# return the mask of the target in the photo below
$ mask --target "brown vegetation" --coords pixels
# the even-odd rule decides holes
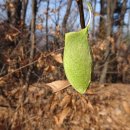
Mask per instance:
[[[73,89],[66,79],[64,72],[62,59],[64,46],[64,34],[69,31],[78,30],[77,26],[81,24],[81,28],[85,28],[85,17],[84,15],[87,11],[86,7],[82,0],[68,0],[64,1],[60,0],[53,3],[51,0],[44,1],[40,0],[32,0],[32,15],[31,22],[26,24],[27,5],[29,4],[28,0],[19,1],[13,0],[7,0],[4,6],[7,13],[8,18],[0,21],[0,130],[46,130],[115,130],[130,130],[130,49],[129,39],[130,32],[123,33],[123,28],[130,25],[124,25],[124,18],[127,10],[128,10],[126,2],[120,3],[116,0],[114,2],[109,0],[103,0],[100,2],[101,6],[100,12],[95,12],[97,1],[93,0],[94,7],[93,12],[95,18],[100,17],[98,29],[96,29],[96,21],[93,21],[92,33],[90,32],[89,42],[92,50],[93,60],[93,70],[92,83],[86,93],[82,96]],[[42,4],[46,3],[46,7],[44,8],[42,16],[38,14],[38,10]],[[59,11],[65,6],[64,15]],[[77,23],[78,13],[80,16],[80,23]],[[114,32],[113,27],[117,27],[118,32]],[[113,17],[116,12],[118,15],[118,19]],[[55,26],[51,26],[50,22],[53,22]],[[59,3],[58,6],[55,4]]]

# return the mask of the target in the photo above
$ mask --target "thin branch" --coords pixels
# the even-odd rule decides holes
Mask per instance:
[[[25,65],[19,68],[14,70],[14,71],[7,74],[2,77],[0,77],[0,81],[4,79],[4,78],[13,74],[16,72],[17,72],[25,68],[34,64],[38,62],[38,59],[33,61],[32,62]],[[64,47],[60,48],[56,50],[51,52],[45,56],[43,57],[45,58],[51,55],[52,53],[60,51],[64,49]],[[38,48],[38,50],[42,55],[42,53]]]
[[[23,26],[25,23],[26,13],[28,2],[28,0],[23,0],[22,3],[22,8],[21,15],[21,19],[23,23],[22,22]]]
[[[48,22],[49,14],[48,16],[49,12],[49,5],[50,1],[48,0],[47,1],[46,14],[46,49],[48,50],[49,49],[48,42]]]
[[[35,26],[36,12],[36,8],[35,10],[36,6],[36,0],[32,0],[32,15],[31,28],[31,49],[30,54],[29,63],[32,63],[34,57],[35,49]],[[26,83],[29,84],[29,80],[30,76],[33,66],[34,65],[30,65],[30,67],[28,71],[26,79]]]
[[[84,16],[83,5],[83,1],[81,0],[77,0],[77,2],[79,10],[80,16],[80,20],[81,28],[85,28],[85,23]]]
[[[67,8],[66,11],[65,15],[63,19],[62,26],[63,34],[65,34],[67,30],[66,27],[68,18],[69,18],[71,8],[72,2],[72,0],[68,0]]]
[[[99,82],[102,83],[106,82],[106,79],[108,68],[110,57],[111,49],[110,48],[111,46],[110,41],[107,41],[107,45],[105,55],[104,53],[105,58],[104,58],[106,62],[105,61],[104,66],[102,70]],[[107,1],[107,19],[109,26],[107,28],[107,37],[110,37],[111,33],[112,24],[111,21],[112,23],[111,14],[112,16],[110,8],[111,4],[111,1]]]
[[[36,5],[37,1],[36,0],[32,0],[32,14],[31,29],[31,49],[30,54],[29,63],[32,63],[33,59],[34,59],[35,51],[35,25],[36,15],[36,11],[37,3]],[[24,86],[23,85],[23,90],[21,96],[20,98],[19,96],[19,104],[17,108],[18,108],[23,105],[26,100],[25,100],[27,96],[26,96],[28,91],[29,83],[31,72],[33,68],[33,64],[31,64],[29,67],[26,78],[26,82]]]

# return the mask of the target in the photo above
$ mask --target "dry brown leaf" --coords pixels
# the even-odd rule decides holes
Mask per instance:
[[[12,33],[13,38],[14,37],[18,36],[19,32],[14,32],[16,33]]]
[[[62,56],[62,54],[61,53],[57,54],[53,53],[51,55],[55,60],[56,61],[59,63],[63,63]]]
[[[56,67],[52,65],[50,65],[48,66],[44,69],[46,72],[52,72],[56,70]]]
[[[58,102],[52,102],[51,106],[50,107],[50,112],[53,113],[57,107],[58,106]]]
[[[43,29],[43,25],[41,24],[37,24],[36,27],[36,29],[41,31]]]
[[[15,5],[11,2],[9,3],[8,4],[9,8],[15,8]]]
[[[126,101],[123,101],[122,106],[123,104],[124,109],[126,112],[126,113],[130,114],[130,107]]]
[[[88,89],[86,93],[88,95],[94,95],[95,94],[92,90]]]
[[[94,109],[90,101],[89,100],[87,104],[88,108],[90,108],[93,112]]]
[[[101,14],[97,12],[94,12],[94,16],[100,16]]]
[[[59,105],[59,106],[63,108],[68,107],[66,106],[70,103],[71,99],[71,96],[70,95],[66,95],[62,100]]]
[[[6,39],[12,41],[13,41],[12,36],[8,34],[6,34]]]
[[[46,85],[52,88],[53,92],[57,92],[65,88],[70,86],[70,83],[66,80],[57,80],[59,81],[50,82],[52,83],[47,83]]]
[[[77,125],[73,125],[71,130],[84,130],[84,128],[82,128],[82,127]]]
[[[1,77],[0,80],[0,86],[2,86],[6,84],[7,83],[3,80],[1,79],[4,77]]]
[[[58,126],[61,126],[62,125],[64,120],[70,112],[72,110],[68,107],[64,109],[59,113],[55,116],[54,117],[55,121]]]
[[[38,59],[37,64],[38,69],[39,68],[42,68],[43,67],[45,63],[44,62],[44,57],[42,53]]]

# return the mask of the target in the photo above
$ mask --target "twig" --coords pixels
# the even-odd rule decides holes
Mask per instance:
[[[21,70],[22,69],[23,69],[37,62],[39,60],[36,60],[32,62],[23,66],[19,68],[14,70],[14,71],[9,73],[2,77],[0,79],[1,80],[6,77],[13,74],[14,73]]]
[[[104,64],[101,65],[96,68],[94,68],[94,71],[96,71],[102,68],[103,66],[104,68]],[[115,57],[111,60],[110,59],[109,64],[116,60],[117,56]],[[103,62],[106,62],[106,58],[105,61]]]
[[[29,63],[32,63],[33,59],[34,59],[35,51],[35,27],[36,13],[36,8],[37,4],[36,6],[36,0],[32,0],[32,14],[31,29],[31,49],[30,54]],[[22,93],[20,98],[19,96],[19,103],[17,109],[22,106],[23,106],[26,100],[28,90],[30,77],[32,69],[33,69],[33,64],[31,64],[29,67],[26,78],[26,82],[24,86],[23,87]]]
[[[106,82],[106,78],[107,74],[106,76],[108,69],[108,67],[110,58],[111,48],[110,50],[111,46],[111,45],[109,41],[108,40],[105,54],[105,58],[106,62],[105,61],[104,66],[102,70],[99,82],[102,83]],[[111,27],[112,27],[111,23],[111,19],[110,8],[111,3],[112,2],[108,1],[107,6],[107,19],[109,24],[110,22],[110,24],[107,28],[107,36],[110,37],[111,33]]]
[[[4,104],[0,104],[0,107],[9,108],[17,109],[16,108],[16,106],[14,106],[10,105],[12,106]]]
[[[2,79],[8,76],[11,75],[16,72],[21,70],[22,69],[23,69],[38,62],[38,59],[33,61],[32,62],[25,65],[19,68],[14,70],[14,71],[7,74],[0,78],[0,80],[4,80]],[[45,58],[49,56],[53,53],[64,49],[64,47],[59,49],[58,49],[52,52],[51,52],[45,56],[43,57]],[[43,52],[38,51],[41,53]]]
[[[17,106],[12,106],[11,102],[11,98],[10,100],[9,97],[4,93],[3,89],[0,88],[0,96],[1,94],[3,98],[7,101],[8,105],[0,104],[0,107],[7,107],[15,109],[16,107]]]
[[[35,3],[36,5],[36,0],[33,0],[32,5],[32,15],[31,28],[31,49],[30,54],[29,63],[32,63],[34,57],[35,49],[35,21],[36,17],[35,19],[36,15],[36,11],[35,13],[36,9],[34,8],[36,7]],[[32,64],[31,64],[28,71],[26,78],[26,88],[29,84],[29,80],[30,76],[33,66]]]
[[[80,16],[80,20],[81,28],[85,28],[85,22],[84,17],[83,4],[82,0],[77,0],[77,2],[79,10]]]
[[[18,29],[14,26],[11,24],[9,24],[10,27],[20,33],[22,32],[20,31],[18,30],[20,29]]]

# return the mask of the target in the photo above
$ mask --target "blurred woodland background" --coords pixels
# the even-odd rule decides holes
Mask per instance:
[[[0,9],[0,30],[1,36],[0,54],[1,58],[0,65],[1,71],[0,75],[3,76],[9,74],[12,70],[12,72],[19,68],[27,65],[27,64],[38,60],[36,64],[38,65],[34,67],[40,71],[36,70],[33,75],[39,78],[39,74],[35,73],[43,73],[42,71],[50,65],[48,64],[45,68],[45,64],[41,65],[42,69],[39,66],[40,61],[43,62],[41,59],[44,52],[50,52],[55,51],[62,52],[64,45],[64,33],[72,31],[77,31],[82,28],[84,28],[87,23],[89,18],[89,14],[87,8],[86,0],[84,0],[82,4],[78,1],[74,0],[35,0],[34,1],[28,0],[7,0],[3,1],[1,0]],[[90,43],[92,50],[93,57],[94,63],[94,68],[93,81],[106,82],[123,82],[127,83],[130,82],[130,0],[117,0],[113,1],[101,0],[92,0],[91,3],[93,7],[93,19],[91,23],[91,27],[89,35]],[[65,75],[59,70],[57,70],[61,75]],[[26,67],[19,71],[23,71],[27,69]],[[65,76],[58,76],[58,78],[62,78]],[[16,73],[12,73],[17,77],[18,76]],[[42,78],[46,78],[45,74]],[[31,48],[32,42],[34,42],[32,47]],[[25,75],[22,76],[25,77]]]
[[[75,0],[33,0],[35,1],[27,0],[22,1],[18,0],[1,0],[0,9],[0,49],[0,76],[6,75],[20,68],[16,73],[11,74],[22,78],[26,77],[26,81],[27,79],[26,74],[22,74],[24,71],[27,72],[27,67],[20,69],[22,67],[34,62],[35,67],[36,71],[33,72],[33,76],[38,78],[42,75],[46,83],[46,78],[47,74],[43,75],[43,71],[45,71],[45,68],[49,66],[49,64],[45,66],[46,62],[42,65],[38,65],[43,63],[42,58],[45,52],[50,52],[55,51],[62,54],[63,49],[64,45],[64,33],[72,31],[77,31],[82,28],[84,28],[88,21],[89,15],[86,2],[87,0],[82,1],[83,5],[79,2]],[[106,82],[122,82],[126,83],[130,82],[130,37],[130,0],[117,0],[113,1],[101,0],[93,0],[89,2],[91,2],[93,9],[93,17],[89,34],[90,44],[91,45],[94,63],[94,68],[93,81]],[[58,78],[63,78],[64,76],[58,76]],[[60,69],[58,73],[61,73]],[[19,73],[21,70],[21,74]],[[28,73],[32,73],[31,71]],[[64,75],[64,73],[60,74]]]
[[[22,101],[26,104],[27,100],[27,93],[30,84],[37,84],[41,82],[48,83],[53,81],[62,80],[66,79],[64,72],[62,59],[64,47],[64,36],[66,32],[77,31],[86,26],[89,19],[89,14],[87,6],[87,2],[91,2],[93,9],[92,13],[93,15],[89,32],[89,43],[91,47],[92,51],[93,59],[93,71],[92,82],[105,83],[123,83],[127,84],[130,83],[130,0],[0,0],[0,93],[4,98],[0,99],[0,106],[5,107],[9,107],[16,110],[16,109],[22,108],[20,104]],[[20,129],[19,124],[16,128],[16,117],[18,117],[18,110],[15,114],[16,115],[11,122],[14,123],[9,123],[10,121],[6,124],[8,127],[13,128]],[[4,106],[3,104],[4,100],[6,102]],[[24,113],[23,108],[21,111]],[[24,116],[21,120],[25,119]],[[0,128],[4,128],[1,125]],[[22,95],[19,97],[18,95]]]

